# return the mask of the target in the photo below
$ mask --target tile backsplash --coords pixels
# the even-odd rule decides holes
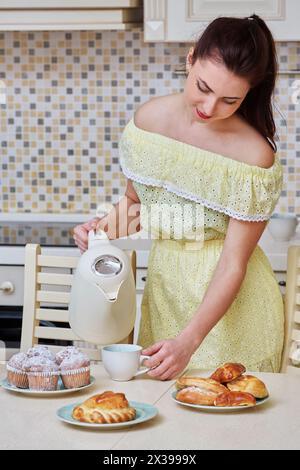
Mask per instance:
[[[185,56],[190,46],[186,43],[144,43],[142,30],[137,29],[129,32],[108,31],[100,32],[10,32],[0,33],[0,133],[1,137],[0,212],[11,212],[89,213],[95,211],[98,204],[105,202],[117,202],[124,191],[125,179],[120,170],[118,155],[118,142],[123,129],[137,107],[151,97],[176,92],[182,89],[185,78],[174,74],[174,69],[185,62]],[[278,149],[284,169],[284,188],[276,212],[300,212],[300,75],[283,74],[278,77],[275,99],[276,108],[275,112],[278,136]],[[280,69],[300,69],[300,43],[283,43],[276,43]]]

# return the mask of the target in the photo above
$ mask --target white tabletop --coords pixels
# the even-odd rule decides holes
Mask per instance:
[[[171,394],[175,388],[173,387],[162,396],[156,404],[159,409],[159,417],[153,423],[149,422],[132,429],[127,433],[112,447],[117,450],[145,449],[149,450],[174,449],[192,449],[196,450],[221,449],[300,449],[300,377],[286,374],[253,373],[264,381],[270,391],[270,399],[264,404],[255,408],[232,412],[222,412],[202,411],[181,405],[173,401]],[[199,371],[188,372],[207,377],[209,375]]]
[[[205,412],[182,406],[172,400],[171,394],[174,389],[174,381],[160,382],[143,376],[128,382],[115,382],[109,379],[101,364],[92,367],[92,373],[96,379],[95,385],[88,390],[54,398],[34,398],[0,389],[1,426],[0,431],[0,449],[69,449],[128,450],[145,449],[149,450],[174,449],[300,449],[300,376],[281,374],[254,373],[266,383],[270,393],[270,400],[260,407],[234,412]],[[85,429],[66,424],[59,421],[56,416],[57,409],[64,405],[83,401],[90,396],[105,390],[124,392],[128,400],[143,402],[155,405],[159,410],[159,415],[150,421],[126,429],[105,431]],[[193,374],[204,376],[209,374],[193,370]]]
[[[144,375],[127,382],[118,382],[112,381],[104,370],[102,365],[92,366],[92,374],[96,380],[95,384],[89,389],[74,393],[40,398],[0,389],[0,407],[1,415],[0,438],[0,449],[69,449],[110,450],[125,434],[124,429],[105,431],[79,427],[60,422],[56,415],[56,411],[62,406],[74,403],[82,402],[89,397],[107,390],[124,393],[129,401],[136,401],[155,405],[161,396],[171,387],[173,382],[167,382],[155,381]],[[1,379],[5,377],[4,367],[2,365],[0,375]]]

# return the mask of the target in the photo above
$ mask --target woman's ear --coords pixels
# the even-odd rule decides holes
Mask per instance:
[[[189,50],[188,55],[187,53],[186,64],[186,71],[187,75],[189,73],[192,66],[192,58],[194,50],[194,47],[191,47]]]

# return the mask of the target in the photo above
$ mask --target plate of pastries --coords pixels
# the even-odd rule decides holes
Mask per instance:
[[[17,353],[11,357],[7,364],[6,369],[7,374],[5,379],[1,382],[1,386],[8,390],[25,394],[40,396],[46,396],[73,392],[79,390],[85,389],[91,386],[96,380],[90,374],[90,362],[89,357],[74,346],[64,347],[55,354],[46,346],[42,345],[37,345],[24,352]]]
[[[266,402],[269,398],[269,393],[266,386],[263,381],[252,375],[245,374],[246,370],[244,365],[237,363],[226,363],[218,368],[211,376],[206,378],[186,375],[181,376],[176,382],[176,390],[172,394],[173,399],[179,404],[200,409],[212,411],[230,411],[243,409],[257,406]]]
[[[105,391],[92,396],[83,402],[67,405],[61,408],[57,412],[58,419],[67,423],[79,426],[101,429],[110,429],[131,426],[147,421],[155,417],[158,412],[157,408],[149,404],[133,401],[128,401],[124,393],[109,391]]]

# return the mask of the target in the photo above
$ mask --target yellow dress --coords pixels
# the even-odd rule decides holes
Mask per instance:
[[[148,265],[147,278],[142,303],[142,315],[138,341],[144,348],[162,339],[174,338],[181,332],[191,319],[200,305],[212,277],[222,250],[230,217],[242,220],[255,222],[269,219],[275,207],[282,188],[283,172],[277,153],[273,166],[267,169],[237,161],[158,134],[138,128],[132,118],[125,128],[119,146],[121,168],[126,177],[132,181],[141,202],[141,226],[148,231],[153,239]],[[189,366],[206,369],[212,369],[225,362],[241,362],[251,371],[279,371],[283,344],[284,324],[283,299],[270,263],[262,249],[257,245],[248,262],[246,275],[235,299],[225,314],[209,333],[192,357]]]

